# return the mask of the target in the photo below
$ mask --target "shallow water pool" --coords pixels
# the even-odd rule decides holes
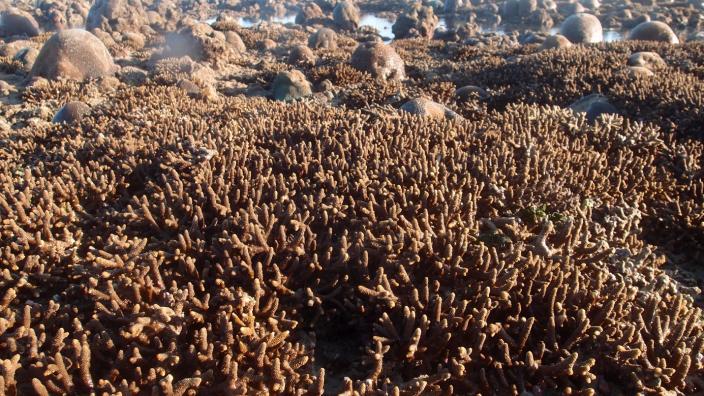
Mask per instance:
[[[361,26],[369,26],[374,28],[385,38],[387,43],[393,40],[395,36],[392,31],[392,27],[395,21],[372,14],[366,14],[362,16],[360,23]],[[480,26],[480,33],[485,34],[505,35],[507,30],[502,26]],[[436,26],[436,30],[440,29],[444,30],[447,29],[447,23],[445,17],[439,17],[438,25]]]
[[[361,16],[360,25],[375,28],[384,39],[387,44],[396,38],[391,28],[396,20],[386,18],[373,14],[365,14]],[[619,41],[624,39],[624,33],[618,30],[612,29],[605,29],[603,32],[604,42],[610,42]],[[264,21],[260,18],[244,17],[238,17],[238,22],[242,27],[247,28],[256,27]],[[480,33],[485,34],[490,34],[505,35],[507,30],[502,26],[480,26]],[[272,17],[269,22],[282,24],[295,23],[296,13],[289,13],[283,16]],[[436,29],[447,29],[447,23],[444,17],[440,17]],[[559,34],[560,27],[553,27],[550,31],[550,35]],[[211,24],[215,22],[218,17],[213,17],[206,20],[206,23]]]
[[[237,20],[240,26],[246,28],[256,27],[257,26],[264,21],[260,18],[244,17],[238,17]],[[291,13],[283,16],[279,16],[273,17],[268,21],[270,22],[284,24],[291,23],[295,23],[296,13]],[[205,20],[205,22],[212,25],[217,19],[217,16]]]
[[[371,14],[366,14],[361,17],[360,26],[367,26],[375,28],[383,37],[393,39],[395,36],[392,31],[392,28],[394,21]]]
[[[284,24],[295,23],[296,13],[290,13],[283,16],[275,16],[268,20],[268,22]],[[259,18],[239,17],[238,22],[241,26],[247,28],[257,26],[265,20]]]
[[[624,39],[624,35],[621,31],[614,29],[603,29],[603,42],[611,42],[620,41]],[[550,30],[551,35],[559,34],[560,30],[560,27],[555,27]]]

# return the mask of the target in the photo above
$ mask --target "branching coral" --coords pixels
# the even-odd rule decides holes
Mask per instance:
[[[611,116],[593,124],[565,109],[514,104],[475,121],[422,119],[414,116],[374,117],[367,112],[328,107],[310,102],[285,104],[256,99],[229,98],[213,103],[187,98],[176,88],[147,86],[120,90],[75,126],[59,125],[0,133],[0,253],[2,260],[0,311],[1,386],[6,394],[102,393],[183,395],[190,394],[508,394],[561,392],[571,394],[693,392],[702,390],[703,323],[701,311],[660,268],[666,260],[644,241],[644,222],[667,207],[691,222],[701,200],[701,146],[683,143],[675,158],[657,128]],[[680,185],[669,183],[677,171]]]

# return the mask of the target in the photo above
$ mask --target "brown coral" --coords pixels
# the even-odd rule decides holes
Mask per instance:
[[[662,257],[640,239],[643,218],[658,206],[657,194],[678,194],[667,181],[669,169],[658,164],[666,152],[656,129],[616,118],[592,126],[564,111],[536,106],[512,106],[481,121],[452,123],[430,119],[370,117],[364,113],[306,103],[285,105],[251,98],[208,103],[178,95],[171,87],[141,87],[119,92],[76,127],[26,128],[1,147],[0,177],[4,268],[0,343],[6,393],[136,393],[183,394],[192,391],[226,394],[263,393],[384,392],[399,394],[433,392],[518,394],[552,389],[563,392],[606,393],[618,387],[624,392],[696,391],[700,385],[687,379],[702,375],[699,355],[704,345],[701,313],[661,272]],[[682,147],[692,157],[702,150]],[[546,201],[548,209],[534,209]]]

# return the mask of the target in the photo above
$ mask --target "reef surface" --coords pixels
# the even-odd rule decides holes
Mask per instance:
[[[704,395],[704,271],[704,48],[700,2],[539,0],[412,2],[399,0],[241,1],[49,0],[0,4],[0,395],[565,395]]]

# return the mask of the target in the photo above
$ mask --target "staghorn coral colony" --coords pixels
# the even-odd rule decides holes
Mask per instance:
[[[573,2],[538,0],[417,2],[402,0],[286,1],[48,0],[0,4],[0,215],[0,395],[523,395],[704,395],[704,271],[704,54],[701,3],[609,0]],[[387,20],[388,26],[370,26],[368,20]]]

